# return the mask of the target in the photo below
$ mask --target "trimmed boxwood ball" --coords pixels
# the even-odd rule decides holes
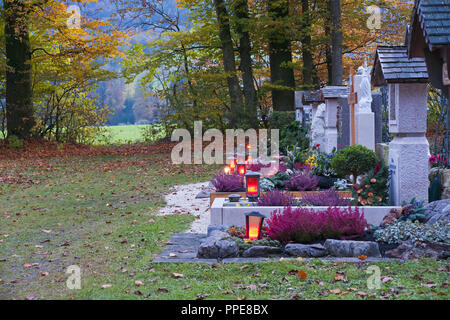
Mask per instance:
[[[353,175],[353,183],[355,183],[358,176],[372,169],[376,166],[378,160],[375,152],[361,145],[352,145],[344,148],[338,151],[335,155],[330,161],[331,166],[336,173],[340,176],[344,176]]]

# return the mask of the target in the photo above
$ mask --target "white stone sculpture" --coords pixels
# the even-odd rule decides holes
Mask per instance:
[[[318,107],[311,124],[311,142],[313,146],[319,144],[323,146],[325,135],[325,111],[326,105],[323,103],[318,106]]]
[[[371,107],[372,99],[370,79],[370,68],[360,66],[358,69],[358,75],[360,75],[362,79],[357,90],[358,94],[358,113],[372,113]]]

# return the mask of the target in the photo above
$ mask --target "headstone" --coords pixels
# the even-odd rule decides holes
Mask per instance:
[[[317,145],[321,145],[319,146],[323,148],[323,147],[325,140],[325,104],[323,103],[318,106],[311,124],[311,142],[312,146]]]
[[[380,143],[382,143],[382,132],[383,128],[382,111],[382,97],[381,93],[372,93],[372,98],[371,109],[375,116],[375,144]]]
[[[429,145],[425,135],[426,130],[427,108],[427,84],[423,83],[396,83],[394,84],[389,84],[389,128],[390,132],[397,134],[393,140],[389,143],[389,167],[391,170],[391,182],[390,199],[392,205],[399,205],[404,201],[409,202],[412,198],[428,201],[428,156]]]
[[[347,98],[338,98],[338,149],[343,148],[351,144],[351,139],[350,108]]]
[[[327,153],[331,153],[338,145],[338,99],[348,96],[348,88],[344,86],[327,86],[321,89],[322,95],[325,100],[325,133],[324,144],[323,148],[320,148],[320,151]]]
[[[355,144],[363,145],[369,149],[375,151],[375,116],[371,109],[372,101],[369,68],[359,67],[358,73],[354,78],[355,83],[354,84],[355,91],[357,92],[358,102],[355,108],[356,112],[355,119]]]
[[[295,91],[295,120],[300,122],[301,126],[303,124],[305,119],[304,120],[305,115],[302,101],[303,93],[303,91]]]

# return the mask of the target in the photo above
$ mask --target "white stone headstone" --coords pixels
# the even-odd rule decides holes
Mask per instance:
[[[358,74],[354,76],[354,87],[358,97],[358,102],[355,106],[355,144],[363,145],[369,149],[375,151],[375,115],[371,109],[372,97],[370,81],[370,68],[359,67]]]
[[[324,144],[325,134],[325,111],[326,107],[324,103],[323,103],[318,106],[311,124],[311,142],[312,146],[319,144],[323,149]]]

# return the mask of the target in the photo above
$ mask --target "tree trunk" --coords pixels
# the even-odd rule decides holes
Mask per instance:
[[[331,85],[342,85],[343,70],[342,67],[342,44],[343,40],[341,26],[341,11],[340,0],[330,0],[331,27],[331,60],[332,72]]]
[[[313,58],[311,50],[311,24],[309,6],[309,0],[302,0],[302,15],[304,23],[303,24],[303,29],[304,35],[302,41],[303,70],[303,78],[304,88],[311,88],[313,85]]]
[[[214,4],[219,26],[219,33],[222,49],[224,69],[227,74],[227,81],[230,97],[230,110],[231,108],[230,121],[231,127],[235,127],[238,123],[239,117],[243,110],[243,106],[241,89],[239,84],[239,80],[236,74],[236,66],[232,41],[230,27],[230,22],[226,7],[224,0],[214,0]]]
[[[27,10],[26,6],[22,0],[4,0],[5,20],[5,33],[7,69],[6,72],[6,105],[7,127],[8,135],[15,135],[22,139],[29,137],[32,129],[35,124],[34,111],[32,97],[33,93],[32,88],[32,77],[31,52],[27,22]]]
[[[254,84],[252,67],[251,46],[250,36],[248,30],[249,25],[248,24],[249,19],[248,12],[248,5],[247,0],[236,0],[233,10],[237,19],[236,30],[239,37],[240,70],[242,71],[243,88],[245,107],[245,117],[250,127],[256,128],[258,124],[257,112],[258,102],[257,96]]]
[[[268,10],[269,16],[273,21],[273,25],[269,32],[269,48],[270,70],[271,84],[287,87],[292,89],[272,89],[272,96],[273,109],[277,111],[294,111],[295,107],[295,82],[293,69],[290,65],[292,61],[291,42],[289,36],[286,31],[286,27],[283,22],[288,16],[289,12],[289,0],[268,0]]]

